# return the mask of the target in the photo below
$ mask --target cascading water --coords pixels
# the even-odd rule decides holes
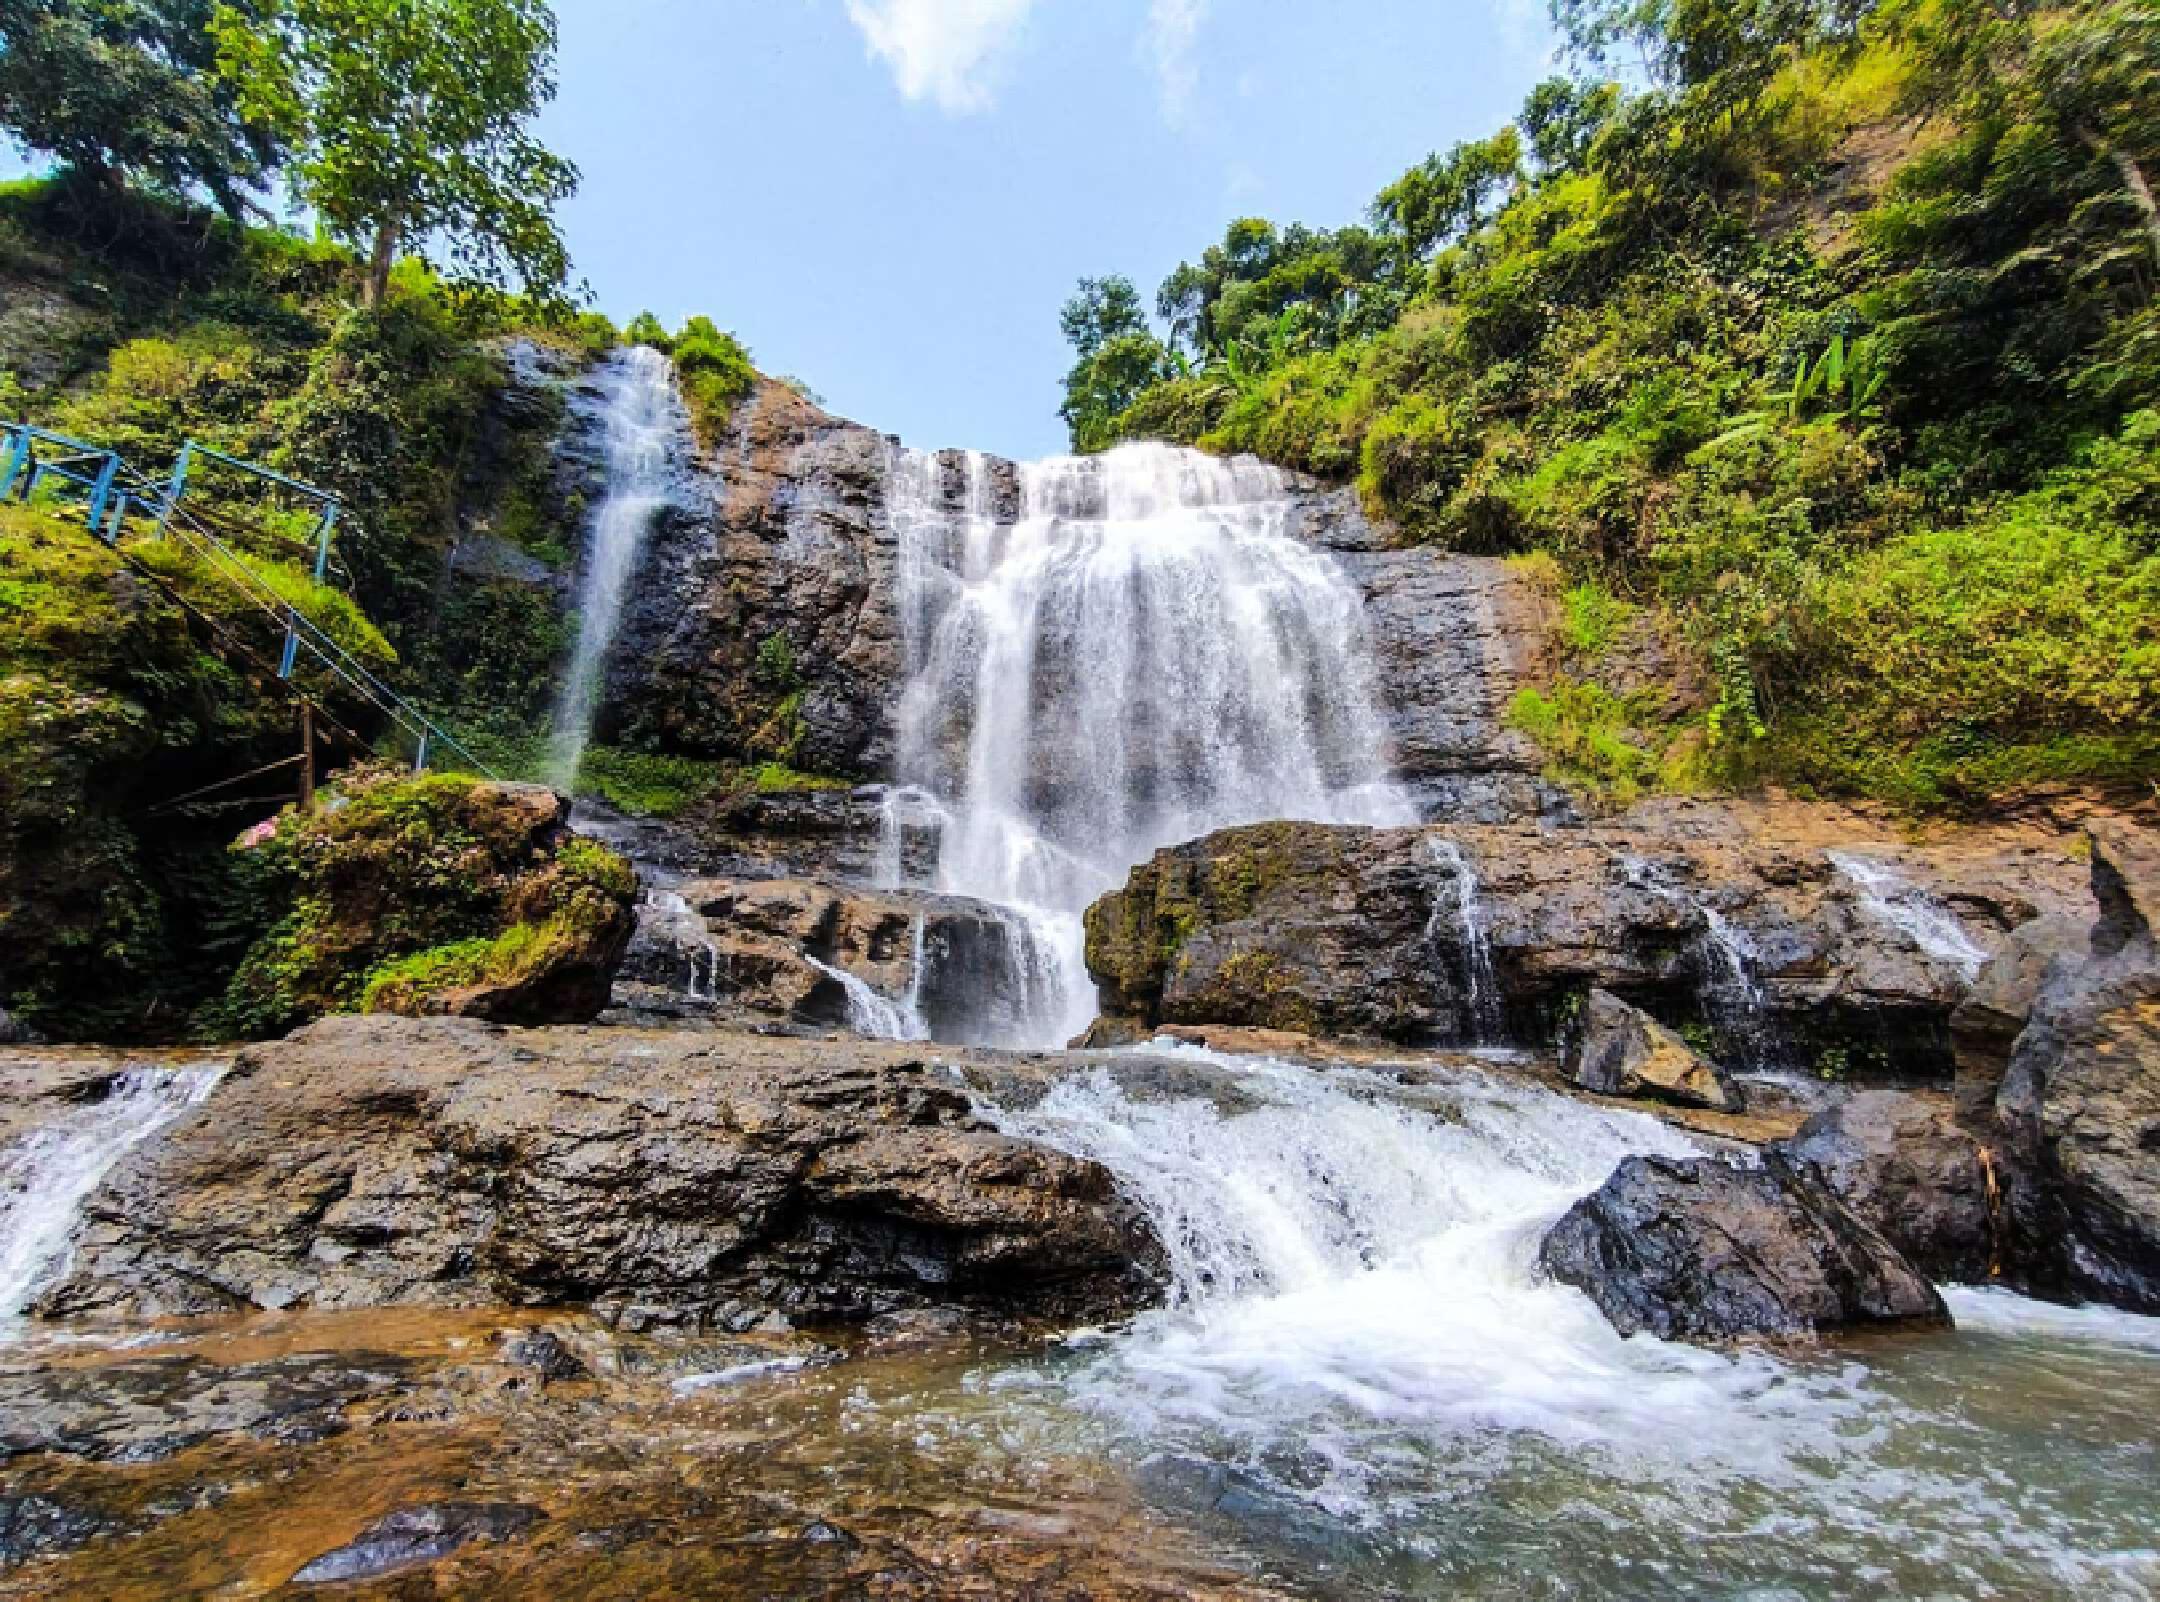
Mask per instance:
[[[1287,481],[1274,469],[1161,446],[1129,446],[1100,457],[1050,460],[1018,469],[1016,522],[1001,519],[988,459],[899,454],[891,480],[910,677],[899,715],[899,792],[943,814],[935,888],[1013,909],[1017,936],[1040,946],[1056,979],[1043,1011],[1025,1031],[1031,1044],[1059,1043],[1091,1021],[1095,997],[1084,966],[1081,913],[1156,849],[1236,824],[1283,819],[1387,825],[1413,822],[1412,808],[1389,776],[1364,637],[1361,594],[1331,559],[1290,537]],[[885,860],[899,861],[898,822],[890,823]]]
[[[909,998],[897,1001],[880,993],[856,974],[810,955],[806,959],[812,966],[840,985],[846,998],[849,1029],[865,1038],[901,1041],[926,1041],[931,1033],[914,1001],[912,983]]]
[[[0,1328],[22,1314],[65,1253],[84,1201],[125,1153],[207,1098],[223,1074],[222,1067],[140,1067],[119,1074],[102,1100],[72,1109],[54,1121],[35,1128],[0,1150]]]
[[[1989,954],[1970,937],[1950,910],[1887,864],[1851,853],[1827,852],[1830,862],[1860,889],[1864,906],[1876,918],[1905,935],[1923,953],[1956,966],[1968,979],[1977,975]]]
[[[1451,921],[1459,937],[1465,1005],[1470,1044],[1497,1044],[1504,1031],[1504,1010],[1491,948],[1491,941],[1475,867],[1457,841],[1436,838],[1427,846],[1432,865],[1448,876],[1446,885],[1436,885],[1427,930],[1428,944],[1437,946],[1442,925]]]
[[[642,344],[619,352],[599,375],[606,392],[606,494],[594,516],[578,599],[578,637],[554,717],[550,777],[561,789],[573,789],[595,714],[606,666],[640,556],[656,517],[668,503],[672,463],[686,436],[687,424],[668,357]]]
[[[1670,903],[1687,908],[1700,920],[1701,930],[1696,943],[1704,1010],[1739,1060],[1734,1066],[1762,1067],[1770,1054],[1767,1032],[1768,999],[1758,975],[1760,960],[1753,938],[1710,903],[1674,885],[1663,867],[1638,857],[1622,856],[1618,862],[1624,880]]]
[[[2150,1542],[2150,1446],[2103,1386],[2144,1383],[2160,1322],[2046,1309],[1995,1290],[1952,1293],[1959,1319],[1985,1331],[1858,1350],[1712,1350],[1617,1335],[1586,1298],[1539,1275],[1535,1245],[1553,1220],[1630,1154],[1689,1155],[1690,1139],[1646,1117],[1590,1107],[1497,1075],[1308,1067],[1156,1045],[1182,1072],[1116,1062],[1060,1084],[1029,1111],[992,1113],[1003,1128],[1103,1162],[1147,1215],[1169,1259],[1170,1304],[1115,1333],[1077,1337],[1065,1358],[974,1387],[1001,1400],[1000,1431],[1032,1441],[1013,1415],[1029,1401],[1092,1432],[1081,1449],[1124,1460],[1163,1504],[1323,1595],[1362,1598],[1469,1596],[2144,1596],[2160,1565]]]

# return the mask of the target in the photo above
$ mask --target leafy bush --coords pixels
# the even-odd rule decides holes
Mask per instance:
[[[708,317],[693,316],[673,341],[673,357],[698,439],[709,449],[719,443],[722,431],[738,405],[754,392],[758,378],[747,349],[730,333],[719,330]]]

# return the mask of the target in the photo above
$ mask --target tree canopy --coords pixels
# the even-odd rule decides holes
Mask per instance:
[[[554,94],[555,24],[545,0],[267,0],[260,16],[229,3],[219,5],[211,25],[221,77],[233,86],[243,113],[276,131],[295,152],[289,170],[295,190],[334,235],[366,253],[365,302],[380,303],[400,248],[435,245],[468,277],[500,285],[514,279],[537,298],[561,293],[570,267],[551,209],[575,190],[577,170],[531,135],[529,122]]]
[[[0,123],[27,149],[54,155],[78,171],[104,183],[136,182],[179,194],[200,188],[236,219],[249,208],[248,192],[261,184],[282,153],[266,120],[243,115],[237,93],[215,71],[216,53],[210,30],[212,0],[0,0]],[[251,4],[230,8],[252,26],[260,17]]]

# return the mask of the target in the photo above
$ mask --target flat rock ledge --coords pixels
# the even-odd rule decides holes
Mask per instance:
[[[1814,1180],[1771,1152],[1760,1167],[1740,1168],[1715,1159],[1630,1158],[1592,1195],[1577,1203],[1544,1237],[1538,1257],[1547,1274],[1586,1293],[1621,1334],[1708,1343],[1746,1339],[1807,1337],[1873,1326],[1932,1327],[1950,1323],[1945,1303],[1929,1281],[1881,1235]]]
[[[37,1306],[43,1316],[148,1317],[294,1307],[584,1305],[626,1327],[686,1323],[739,1328],[776,1313],[804,1322],[846,1322],[921,1307],[955,1307],[1006,1318],[1114,1316],[1160,1295],[1160,1246],[1101,1166],[1000,1134],[980,1117],[951,1060],[924,1047],[604,1029],[507,1030],[468,1019],[326,1019],[278,1043],[245,1049],[209,1101],[117,1165],[88,1203],[71,1268]]]

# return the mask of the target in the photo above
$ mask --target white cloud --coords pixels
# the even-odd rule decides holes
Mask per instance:
[[[1145,56],[1156,77],[1163,116],[1174,127],[1182,127],[1189,121],[1200,81],[1195,53],[1198,36],[1209,9],[1210,0],[1151,0],[1149,17],[1143,43]]]
[[[847,14],[863,34],[873,55],[888,65],[902,94],[909,100],[929,100],[953,115],[987,110],[994,102],[998,71],[1023,28],[1036,0],[846,0]]]

